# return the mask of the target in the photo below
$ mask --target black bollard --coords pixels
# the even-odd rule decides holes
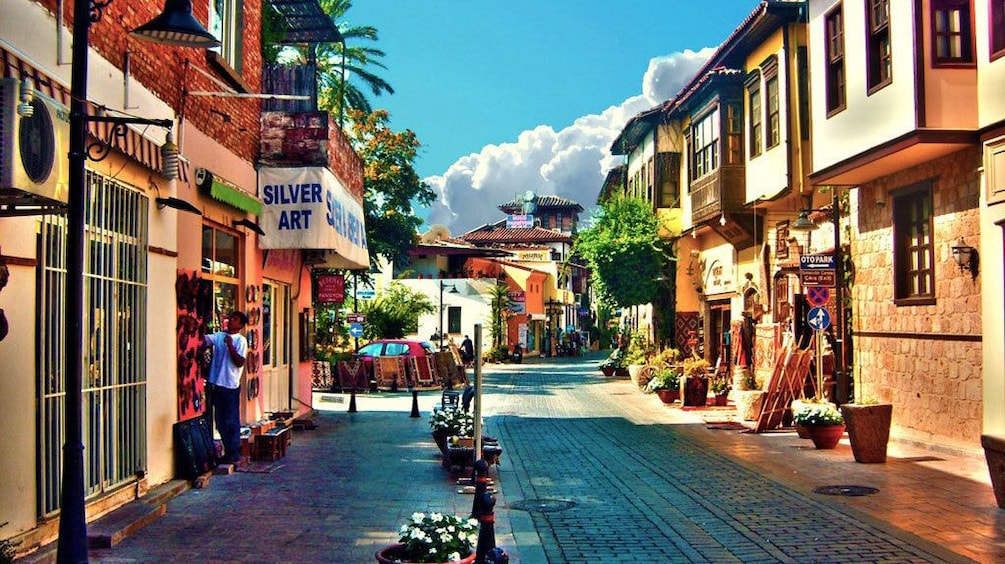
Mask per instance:
[[[415,418],[421,417],[419,410],[418,401],[418,392],[416,389],[412,389],[412,405],[411,410],[410,417]]]
[[[348,413],[357,413],[356,396],[356,391],[354,386],[351,390],[350,402],[349,404]]]
[[[494,506],[496,502],[495,497],[487,491],[489,465],[485,460],[480,458],[475,464],[475,471],[476,483],[471,516],[479,521],[480,525],[476,549],[475,564],[486,564],[486,556],[496,548],[494,534]]]

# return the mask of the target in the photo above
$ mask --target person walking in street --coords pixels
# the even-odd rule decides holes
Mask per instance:
[[[462,361],[464,362],[465,366],[469,366],[473,363],[474,355],[473,343],[469,336],[465,335],[461,345]]]
[[[214,412],[214,422],[223,442],[224,453],[219,462],[225,464],[235,464],[240,462],[240,382],[247,355],[248,343],[246,337],[240,333],[248,323],[248,317],[242,312],[234,311],[225,318],[223,329],[205,337],[205,345],[213,347],[212,361],[207,379],[210,389],[210,398]]]

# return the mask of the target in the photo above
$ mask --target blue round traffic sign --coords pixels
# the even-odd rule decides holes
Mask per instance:
[[[831,317],[829,312],[826,308],[820,307],[814,307],[809,310],[806,319],[811,328],[818,331],[823,331],[829,328],[831,324]]]
[[[349,329],[349,334],[353,337],[358,338],[362,336],[363,332],[363,325],[359,323],[351,323]]]

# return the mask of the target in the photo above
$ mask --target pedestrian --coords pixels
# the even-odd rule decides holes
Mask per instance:
[[[243,312],[233,311],[224,319],[224,329],[205,337],[204,344],[213,348],[212,361],[207,379],[210,390],[210,398],[214,412],[214,421],[223,443],[224,453],[219,462],[225,464],[236,464],[240,462],[240,384],[248,347],[247,339],[240,333],[248,323],[248,317]]]
[[[469,365],[473,362],[474,354],[473,343],[469,336],[465,335],[463,340],[461,346],[462,359],[465,365]]]

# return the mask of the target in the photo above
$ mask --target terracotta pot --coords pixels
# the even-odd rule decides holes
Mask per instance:
[[[981,442],[984,449],[987,463],[997,504],[999,508],[1005,509],[1005,437],[1001,436],[987,435],[982,435]]]
[[[680,392],[677,390],[656,390],[655,392],[659,397],[661,401],[665,404],[671,404],[676,401],[680,398]]]
[[[630,376],[630,372],[626,369],[628,368],[620,367],[615,370],[614,376],[618,377],[625,378]]]
[[[604,375],[606,377],[610,377],[614,375],[616,371],[616,367],[610,366],[604,366],[606,367],[601,367],[601,371]]]
[[[794,422],[793,426],[796,431],[799,438],[802,439],[810,439],[810,433],[809,428],[801,424],[795,423]]]
[[[634,384],[638,385],[639,380],[638,379],[639,374],[644,367],[644,365],[640,364],[629,364],[628,367],[628,374]]]
[[[834,449],[837,445],[844,434],[845,429],[845,425],[814,425],[806,427],[809,431],[810,437],[817,449]]]
[[[892,415],[892,404],[859,405],[855,404],[845,404],[840,407],[846,425],[849,439],[855,460],[860,463],[882,463],[886,461],[888,444]]]
[[[381,564],[409,564],[409,561],[401,561],[397,555],[399,553],[403,546],[402,544],[393,544],[383,548],[375,553],[376,561]],[[473,551],[469,556],[458,561],[463,564],[470,564],[474,562],[476,555]]]
[[[728,402],[728,395],[726,394],[714,395],[714,405],[718,407],[722,407],[727,406]]]

